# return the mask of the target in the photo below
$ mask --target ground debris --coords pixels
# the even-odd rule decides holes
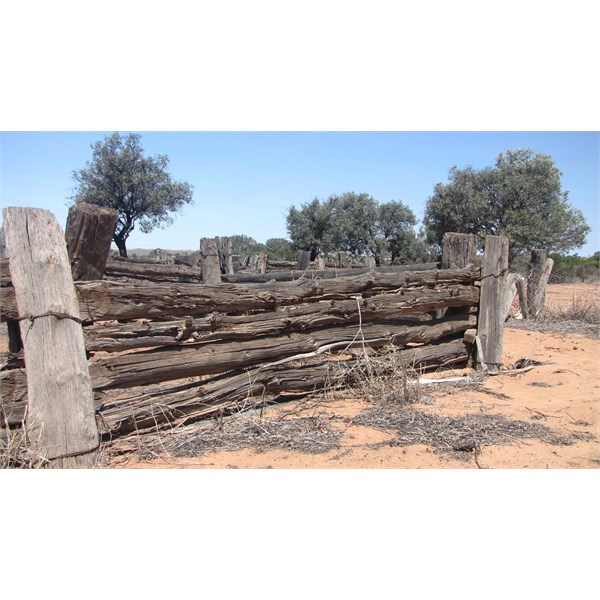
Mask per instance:
[[[330,428],[324,419],[318,416],[268,419],[253,415],[248,416],[240,413],[215,422],[196,424],[193,430],[186,428],[176,433],[164,436],[160,441],[147,442],[138,455],[141,459],[148,458],[162,451],[175,457],[198,456],[217,450],[236,451],[251,448],[258,452],[274,449],[283,449],[313,454],[322,453],[338,447],[342,433]]]
[[[543,425],[510,419],[497,414],[466,414],[460,417],[448,417],[415,409],[414,406],[394,407],[380,405],[362,412],[352,420],[354,424],[373,427],[394,433],[394,439],[378,445],[407,446],[421,444],[430,446],[439,451],[464,453],[479,449],[487,445],[507,445],[519,439],[536,439],[550,444],[561,445],[571,445],[584,434],[562,435]]]

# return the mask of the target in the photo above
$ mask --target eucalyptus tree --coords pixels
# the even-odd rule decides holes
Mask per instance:
[[[186,182],[175,182],[167,170],[170,161],[166,155],[151,157],[144,156],[140,135],[131,133],[124,137],[117,132],[92,145],[92,158],[83,169],[73,171],[72,176],[76,183],[75,195],[71,198],[75,203],[85,202],[115,209],[119,215],[113,238],[121,256],[127,257],[126,240],[138,224],[141,232],[148,233],[156,227],[163,228],[173,223],[174,219],[172,213],[178,212],[184,205],[192,203],[193,186]]]
[[[423,222],[428,241],[440,246],[444,232],[475,233],[482,242],[486,234],[503,235],[509,238],[512,257],[528,252],[533,249],[544,248],[551,252],[567,252],[585,244],[586,236],[590,229],[580,210],[570,205],[567,191],[562,190],[561,173],[549,155],[534,153],[531,149],[507,150],[499,155],[494,166],[477,170],[469,166],[460,170],[456,165],[450,169],[448,183],[435,185],[433,195],[428,199]]]

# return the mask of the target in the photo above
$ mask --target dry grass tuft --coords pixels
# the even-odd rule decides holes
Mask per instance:
[[[352,394],[363,400],[396,406],[415,403],[421,400],[421,389],[418,383],[419,372],[412,365],[406,364],[398,347],[391,345],[376,354],[363,356],[350,367],[353,373],[347,373],[342,379],[347,382]]]
[[[23,428],[13,429],[7,429],[2,430],[4,435],[0,439],[0,468],[5,469],[11,468],[16,469],[28,469],[41,467],[46,462],[38,456],[32,451]]]
[[[548,304],[536,319],[522,320],[511,320],[509,326],[520,329],[567,334],[578,333],[594,338],[600,338],[600,302],[595,294],[589,293],[582,296],[574,296],[570,304],[566,305]]]

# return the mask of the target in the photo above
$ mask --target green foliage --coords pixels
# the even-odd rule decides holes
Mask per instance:
[[[85,202],[115,209],[119,212],[119,218],[113,238],[122,256],[127,256],[126,245],[127,239],[138,223],[142,232],[147,233],[158,227],[163,228],[171,224],[174,220],[170,213],[179,211],[185,204],[192,203],[192,194],[193,186],[185,182],[174,182],[167,170],[169,160],[166,155],[158,155],[154,157],[145,157],[140,142],[141,136],[137,134],[129,134],[124,138],[118,133],[114,133],[101,142],[97,142],[91,146],[93,153],[91,162],[86,163],[86,168],[73,172],[72,176],[77,185],[73,199],[75,203]]]
[[[297,252],[291,242],[284,238],[271,238],[267,240],[265,245],[267,254],[271,260],[295,260],[297,256]]]
[[[590,229],[580,211],[568,203],[568,192],[561,190],[560,172],[554,164],[550,156],[523,149],[501,153],[498,157],[495,166],[477,170],[469,166],[464,169],[450,168],[448,184],[438,183],[427,203],[424,219],[427,238],[430,243],[440,245],[445,232],[474,233],[483,241],[486,234],[503,235],[509,238],[512,257],[522,254],[534,249],[544,248],[551,252],[566,252],[583,245]]]
[[[232,244],[232,254],[237,255],[253,255],[263,251],[264,246],[260,244],[252,237],[244,235],[234,235],[229,237]]]
[[[302,205],[300,209],[291,206],[287,218],[287,228],[294,247],[300,250],[311,250],[313,260],[317,255],[341,251],[348,251],[355,255],[373,255],[379,263],[385,256],[393,262],[414,262],[420,259],[427,249],[424,239],[418,239],[413,229],[416,222],[415,214],[401,201],[392,201],[380,204],[367,193],[348,192],[341,195],[333,195],[323,201],[316,199]]]
[[[593,256],[586,258],[581,257],[577,255],[570,255],[550,254],[549,258],[553,258],[554,264],[549,283],[569,283],[591,281],[598,281],[600,278],[600,252],[596,252]]]

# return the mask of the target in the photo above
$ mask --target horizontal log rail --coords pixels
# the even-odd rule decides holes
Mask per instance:
[[[170,264],[129,262],[129,261],[109,259],[106,266],[105,275],[109,277],[123,277],[161,282],[200,282],[201,278],[200,267],[196,268],[186,265],[180,265]]]
[[[267,283],[273,281],[293,281],[301,278],[318,279],[332,279],[349,276],[356,276],[369,273],[374,269],[368,267],[350,268],[334,268],[322,270],[309,269],[305,270],[298,270],[295,268],[285,271],[268,271],[264,274],[254,273],[221,274],[222,282],[235,283]],[[422,263],[420,264],[380,267],[375,268],[378,273],[399,273],[411,271],[419,271],[434,270],[438,268],[438,263]]]
[[[411,271],[391,274],[374,272],[354,277],[344,277],[328,280],[301,279],[296,281],[267,284],[249,284],[245,286],[230,284],[211,285],[187,284],[157,284],[148,282],[130,283],[119,283],[107,281],[79,282],[75,283],[82,320],[102,320],[170,317],[208,314],[214,312],[245,312],[255,310],[272,310],[276,307],[325,300],[343,300],[358,294],[372,294],[414,287],[444,285],[471,284],[479,278],[480,269],[468,267],[464,269],[445,270]],[[1,321],[18,319],[18,314],[12,287],[0,287]]]
[[[351,383],[351,377],[353,360],[345,361],[342,366],[322,354],[310,359],[309,364],[299,367],[293,362],[278,365],[264,366],[215,378],[207,382],[166,386],[159,389],[132,388],[130,396],[114,399],[104,392],[96,392],[95,397],[96,412],[100,413],[103,433],[113,436],[165,423],[178,424],[205,416],[213,415],[226,408],[232,409],[243,404],[246,408],[274,399],[283,393],[300,395],[320,390],[327,386],[334,388]],[[467,350],[461,338],[405,349],[398,352],[398,357],[406,366],[425,370],[467,361]],[[27,405],[26,397],[22,401],[3,403],[0,407],[2,421],[16,427],[24,420]]]
[[[165,323],[144,321],[116,326],[101,324],[84,328],[87,351],[110,351],[111,352],[164,345],[180,345],[188,342],[230,340],[243,340],[299,332],[307,332],[317,328],[360,323],[389,323],[408,320],[423,320],[423,315],[440,308],[476,306],[479,298],[479,288],[474,286],[450,286],[441,288],[402,290],[396,293],[339,301],[319,302],[297,306],[282,307],[272,312],[236,316],[214,313],[208,316]]]
[[[217,375],[224,372],[277,362],[297,356],[309,357],[327,352],[363,346],[377,348],[391,344],[398,345],[430,343],[465,331],[476,324],[476,316],[456,317],[434,324],[429,322],[395,325],[364,324],[359,330],[355,325],[318,330],[309,334],[295,334],[235,342],[200,343],[173,347],[164,347],[148,350],[93,358],[88,361],[92,387],[95,391],[118,388],[126,388],[205,375]],[[3,403],[23,402],[26,396],[26,369],[14,369],[0,372]]]

